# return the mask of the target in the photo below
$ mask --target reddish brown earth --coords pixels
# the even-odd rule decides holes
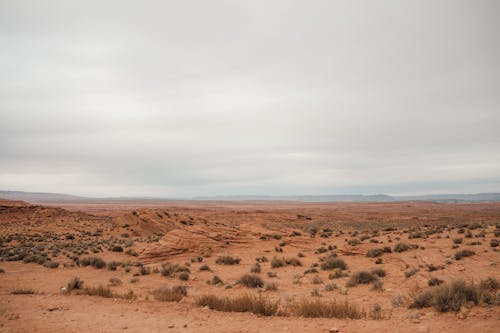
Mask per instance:
[[[500,253],[490,244],[500,225],[500,203],[473,204],[399,203],[340,203],[336,204],[247,202],[239,203],[211,202],[138,202],[42,205],[0,200],[0,268],[4,270],[0,275],[0,332],[299,332],[327,332],[335,326],[341,332],[496,332],[500,326],[500,307],[466,303],[459,312],[442,313],[432,308],[408,309],[409,297],[418,290],[425,290],[429,279],[435,277],[448,282],[457,278],[478,282],[489,277],[500,279]],[[221,312],[196,305],[198,298],[206,294],[225,295],[260,294],[279,303],[283,310],[304,299],[348,301],[365,313],[361,319],[306,318],[295,315],[268,317],[249,313]],[[382,267],[386,272],[381,291],[373,291],[371,284],[346,287],[348,277],[329,279],[330,272],[317,267],[318,273],[305,274],[306,270],[332,252],[345,261],[349,277],[359,271]],[[270,262],[262,262],[259,275],[266,283],[276,282],[277,291],[244,287],[237,282],[241,276],[250,272],[258,257],[299,258],[303,266],[270,267]],[[118,295],[133,291],[133,298],[89,296],[61,291],[74,276],[81,278],[86,286],[108,286],[110,278],[121,279],[121,285],[109,287]],[[152,293],[157,287],[186,285],[188,294],[179,302],[158,302]],[[376,258],[366,257],[368,249],[394,246],[399,242],[418,245],[415,249],[399,253],[383,253],[381,264],[375,264]],[[87,256],[99,256],[107,262],[114,261],[125,263],[114,270],[77,266],[76,262]],[[189,267],[189,281],[180,281],[179,274],[166,278],[157,272],[165,261]],[[25,258],[45,256],[60,265],[50,269],[39,263],[14,260],[20,252]],[[242,259],[239,265],[219,265],[214,262],[221,255],[230,255]],[[475,255],[455,261],[454,254],[462,249],[472,249]],[[223,285],[206,284],[215,274],[222,279]],[[141,276],[136,263],[141,263],[152,273]],[[32,289],[36,294],[11,294],[17,289]],[[419,270],[412,276],[404,276],[412,267]],[[372,310],[377,303],[382,309],[376,316]],[[120,245],[124,252],[110,251],[111,247]],[[463,238],[462,243],[454,246],[454,238]],[[212,271],[199,270],[205,263]],[[361,240],[360,244],[347,243],[353,239]],[[310,296],[315,288],[321,296]],[[275,272],[277,277],[269,277],[267,272]],[[399,296],[403,304],[393,304]],[[427,269],[431,265],[439,268],[434,271]],[[324,290],[334,284],[333,291]],[[310,231],[313,227],[319,231],[315,234]],[[323,247],[326,253],[317,253]],[[408,239],[410,235],[421,237]]]

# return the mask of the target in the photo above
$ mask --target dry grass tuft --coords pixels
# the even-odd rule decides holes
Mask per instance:
[[[361,318],[365,315],[359,308],[347,301],[342,302],[338,302],[334,300],[323,300],[320,298],[307,299],[305,298],[300,301],[290,306],[290,311],[293,315],[311,318],[345,318],[356,319]]]
[[[204,295],[197,299],[197,304],[200,306],[206,306],[211,309],[219,311],[230,312],[249,312],[265,316],[272,316],[278,314],[279,306],[279,302],[275,302],[264,296],[260,295],[257,296],[253,295],[244,295],[233,297],[228,297],[212,295]]]
[[[187,296],[187,291],[186,287],[182,286],[175,286],[171,288],[169,288],[163,287],[155,289],[153,293],[154,298],[159,301],[170,302],[177,302],[182,301],[183,297]]]

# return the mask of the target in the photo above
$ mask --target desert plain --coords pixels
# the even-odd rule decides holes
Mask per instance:
[[[436,203],[430,202],[344,203],[176,201],[127,201],[37,204],[20,201],[0,200],[0,332],[500,332],[500,252],[500,203]]]

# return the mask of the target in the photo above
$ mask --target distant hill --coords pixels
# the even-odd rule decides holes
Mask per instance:
[[[229,196],[205,196],[190,198],[156,198],[134,197],[117,197],[99,198],[87,197],[56,193],[33,192],[13,191],[0,191],[0,198],[11,200],[20,200],[33,203],[66,203],[111,202],[142,201],[142,202],[153,201],[194,200],[205,201],[278,201],[301,202],[386,202],[409,201],[427,201],[447,203],[460,202],[500,202],[500,193],[457,194],[426,195],[414,196],[391,196],[383,194],[367,195],[314,195],[280,196],[241,195]]]
[[[70,202],[76,202],[88,200],[89,198],[65,194],[54,193],[34,192],[12,191],[0,191],[0,198],[12,200],[20,200],[35,203]]]
[[[195,197],[194,200],[242,201],[288,201],[311,202],[386,202],[395,201],[394,197],[382,194],[375,195],[312,195],[290,196],[267,196],[247,195],[225,196],[211,196]]]

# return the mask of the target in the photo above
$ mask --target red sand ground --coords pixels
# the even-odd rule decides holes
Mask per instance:
[[[500,223],[500,204],[368,203],[309,204],[303,203],[146,202],[39,205],[0,200],[0,246],[13,248],[32,247],[43,244],[46,254],[61,265],[51,270],[39,264],[20,261],[2,261],[0,267],[6,271],[0,274],[0,332],[265,332],[327,332],[334,327],[346,332],[499,332],[500,308],[466,304],[459,313],[441,313],[432,308],[410,309],[405,305],[396,308],[392,301],[400,295],[404,300],[417,289],[426,289],[431,276],[447,281],[459,278],[477,281],[490,277],[500,279],[499,252],[489,245],[494,238],[495,224]],[[321,300],[347,300],[369,314],[363,319],[350,319],[261,316],[248,313],[220,312],[197,306],[196,301],[201,295],[210,294],[233,296],[259,293],[286,306],[303,299],[311,299],[313,289],[319,290]],[[349,276],[357,271],[383,268],[388,274],[380,279],[383,283],[383,291],[373,291],[370,284],[346,288],[348,277],[330,280],[329,273],[318,268],[318,273],[304,274],[305,270],[329,253],[317,253],[318,248],[336,247],[335,253],[346,262]],[[301,267],[290,266],[271,268],[269,262],[261,263],[263,281],[277,283],[278,291],[255,290],[236,283],[241,276],[249,272],[257,257],[298,257],[299,252],[303,254]],[[108,285],[110,278],[120,278],[122,285],[109,287],[117,293],[134,292],[136,299],[125,299],[60,293],[73,276],[79,276],[87,286]],[[90,255],[100,256],[108,262],[113,260],[132,263],[130,272],[119,266],[116,271],[75,266],[71,257],[84,257]],[[185,285],[189,294],[179,302],[159,302],[151,294],[156,287]],[[400,253],[383,253],[381,265],[365,255],[369,249],[395,245],[398,241],[419,245],[420,248]],[[176,277],[166,278],[153,271],[166,261],[189,266],[191,273],[188,281],[181,281]],[[241,258],[241,264],[232,266],[218,265],[214,262],[222,254]],[[453,258],[455,251],[472,248],[476,254],[458,261]],[[152,274],[135,276],[140,269],[133,265],[139,261],[152,270]],[[125,251],[132,249],[138,256],[108,250],[112,244],[121,244]],[[470,239],[458,232],[461,224],[473,225]],[[32,295],[15,295],[10,292],[20,288],[30,288],[37,292]],[[382,306],[381,319],[374,319],[370,314],[375,304]],[[225,282],[222,286],[206,284],[215,274]],[[364,235],[371,237],[352,247],[347,241]],[[319,237],[324,228],[332,229],[330,237]],[[420,270],[408,278],[404,273],[413,267]],[[452,249],[454,238],[463,238],[463,243]],[[430,264],[444,268],[430,272],[427,268]],[[312,238],[310,230],[313,225],[320,231]],[[408,239],[409,234],[422,233],[423,237]],[[338,287],[326,292],[325,286],[333,283]],[[425,234],[426,230],[434,230],[441,225],[440,232]],[[199,271],[205,263],[213,271]],[[276,272],[277,278],[268,277],[268,271]],[[203,256],[203,263],[191,259]]]

